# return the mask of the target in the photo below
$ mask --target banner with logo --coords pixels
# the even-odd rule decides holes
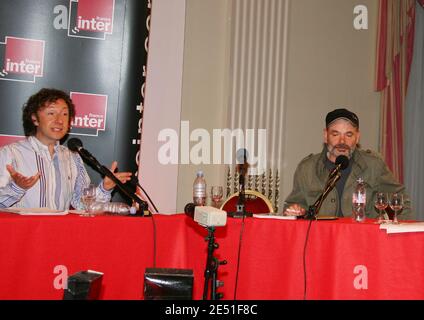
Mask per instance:
[[[148,34],[151,0],[47,0],[39,1],[17,0],[1,0],[0,5],[0,111],[0,146],[23,138],[22,117],[22,107],[28,97],[44,87],[60,89],[69,93],[76,106],[76,116],[72,124],[71,135],[80,138],[85,146],[102,164],[109,166],[113,160],[117,160],[120,171],[132,171],[136,176],[142,119],[143,97],[147,55]],[[101,178],[99,174],[88,168],[89,173],[93,181],[98,182]]]

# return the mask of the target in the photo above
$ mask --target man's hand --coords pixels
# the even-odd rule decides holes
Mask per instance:
[[[290,216],[301,216],[305,215],[306,211],[306,210],[299,205],[297,204],[293,204],[286,208],[286,209],[283,213],[283,215]]]
[[[28,189],[32,187],[38,181],[40,177],[40,173],[39,172],[36,174],[30,177],[26,177],[21,174],[15,170],[13,166],[8,164],[6,167],[12,179],[15,183],[17,185],[21,188],[24,189]]]
[[[114,172],[116,170],[117,166],[117,162],[115,161],[113,161],[111,167],[110,166],[110,171],[114,173],[114,176],[119,179],[122,183],[126,183],[127,181],[131,180],[132,173],[130,172]],[[103,181],[103,185],[106,190],[110,190],[114,188],[116,185],[110,178],[106,177],[105,177]]]

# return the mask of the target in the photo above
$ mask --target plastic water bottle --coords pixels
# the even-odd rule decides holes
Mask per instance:
[[[353,193],[352,198],[352,218],[357,222],[363,222],[365,219],[366,197],[366,190],[364,181],[362,178],[358,178],[356,182],[356,186]]]
[[[135,214],[135,207],[132,207],[125,203],[119,202],[105,202],[107,203],[103,203],[103,207],[102,210],[107,213],[111,213],[121,215]]]
[[[193,184],[193,201],[196,206],[205,206],[206,204],[206,181],[204,177],[203,171],[198,170],[200,171],[197,172],[197,176]]]

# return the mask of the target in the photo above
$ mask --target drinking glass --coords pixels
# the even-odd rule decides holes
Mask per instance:
[[[211,189],[211,197],[213,204],[213,205],[215,208],[219,208],[223,195],[223,187],[221,186],[212,186]]]
[[[385,222],[383,211],[387,208],[388,204],[388,198],[387,193],[382,192],[378,192],[376,196],[375,204],[375,208],[378,210],[379,214],[378,219],[376,223],[380,224]]]
[[[84,216],[94,216],[92,212],[92,207],[94,203],[96,200],[96,186],[93,184],[89,184],[89,185],[83,188],[83,190],[81,198],[82,202],[84,205],[86,213]]]
[[[390,207],[394,212],[393,224],[398,224],[397,214],[399,210],[401,210],[403,207],[403,194],[399,193],[393,193],[390,198],[390,202],[389,203]]]

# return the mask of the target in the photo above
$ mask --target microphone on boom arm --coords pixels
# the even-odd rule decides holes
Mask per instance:
[[[128,197],[140,205],[141,212],[144,216],[144,210],[148,210],[148,206],[147,202],[141,199],[137,194],[133,192],[117,178],[115,176],[106,166],[100,164],[98,160],[87,150],[83,148],[83,145],[81,140],[77,138],[70,138],[67,143],[68,147],[71,151],[79,153],[82,158],[99,172],[104,175],[110,178],[123,193]]]
[[[336,165],[334,169],[330,172],[329,176],[329,180],[333,178],[337,173],[345,169],[349,166],[349,159],[347,156],[341,155],[336,158],[335,165]]]
[[[305,219],[314,219],[318,214],[322,204],[325,199],[331,190],[335,187],[336,183],[341,177],[341,171],[346,169],[349,165],[349,157],[341,155],[336,158],[335,167],[330,173],[323,192],[321,194],[318,198],[313,205],[309,206],[308,210],[305,216]]]

